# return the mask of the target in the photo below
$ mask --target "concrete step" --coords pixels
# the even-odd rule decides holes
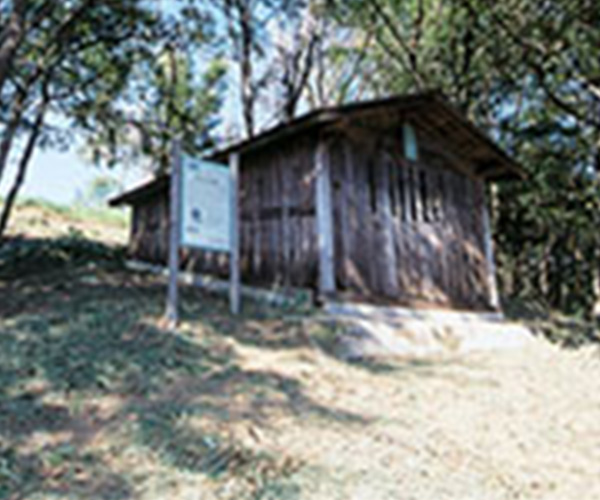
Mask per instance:
[[[439,310],[419,310],[391,307],[380,307],[364,304],[353,304],[329,302],[324,307],[326,313],[337,323],[343,325],[343,333],[340,339],[341,355],[347,358],[357,358],[395,356],[408,356],[417,357],[453,353],[464,353],[478,351],[521,348],[533,342],[533,334],[523,325],[505,320],[501,313],[482,313]]]

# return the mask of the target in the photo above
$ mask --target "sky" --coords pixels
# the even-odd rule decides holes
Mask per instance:
[[[30,164],[25,182],[19,194],[19,199],[26,199],[31,198],[42,199],[65,205],[72,204],[76,199],[78,192],[84,192],[94,178],[101,176],[110,176],[121,182],[125,186],[131,186],[140,182],[144,176],[141,172],[130,169],[126,170],[119,168],[110,169],[97,167],[84,161],[77,152],[76,147],[66,152],[62,152],[55,149],[37,150]],[[3,177],[0,187],[0,196],[5,196],[15,174],[15,167],[12,163]]]
[[[125,188],[134,186],[146,178],[148,174],[134,169],[125,169],[117,167],[112,169],[96,167],[83,159],[77,152],[77,144],[64,153],[55,149],[48,149],[44,150],[37,148],[29,166],[26,179],[19,194],[19,199],[35,198],[42,199],[65,205],[72,204],[77,198],[78,193],[84,192],[94,178],[101,176],[109,176],[118,180]],[[0,183],[0,197],[5,196],[15,175],[15,164],[9,164],[7,171],[3,176]],[[156,6],[168,12],[173,10],[173,4],[168,1],[161,0]]]
[[[107,176],[115,178],[125,190],[140,183],[148,177],[148,173],[137,169],[117,167],[111,169],[98,167],[87,162],[78,153],[77,143],[66,152],[53,149],[37,149],[29,166],[26,180],[19,194],[20,199],[34,198],[47,200],[60,204],[68,205],[76,201],[78,194],[83,193],[93,180],[99,176]],[[221,112],[222,123],[219,131],[228,135],[237,131],[240,123],[241,109],[236,89],[238,88],[237,73],[230,68],[226,75],[227,87]],[[8,170],[1,180],[0,185],[0,197],[6,195],[15,173],[15,165],[9,165]],[[259,106],[257,117],[260,127],[269,123],[268,117],[264,116]],[[173,5],[167,1],[157,3],[158,7],[168,12],[173,10]],[[54,117],[61,124],[61,118]]]

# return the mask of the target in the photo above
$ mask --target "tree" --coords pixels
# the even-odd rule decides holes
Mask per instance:
[[[0,18],[4,27],[0,40],[0,123],[0,182],[6,181],[4,174],[9,161],[16,162],[17,170],[0,213],[0,242],[19,191],[25,180],[28,166],[37,147],[68,146],[76,133],[82,135],[98,159],[114,164],[128,140],[130,152],[153,159],[154,164],[165,169],[165,152],[173,130],[182,135],[187,149],[195,151],[209,143],[209,133],[198,133],[198,127],[212,128],[212,114],[218,106],[221,66],[215,62],[201,77],[189,54],[178,51],[174,87],[167,79],[169,47],[188,47],[191,52],[202,42],[206,17],[187,0],[179,2],[177,8],[161,11],[152,3],[141,0],[106,1],[78,0],[63,2],[31,0],[0,3]],[[135,131],[139,141],[131,141]]]
[[[239,95],[244,136],[253,137],[260,127],[258,117],[277,120],[288,119],[294,115],[312,70],[316,45],[319,39],[318,22],[314,15],[320,2],[313,0],[211,0],[216,16],[225,18],[225,33],[217,32],[216,41],[225,44],[229,60],[234,63],[234,88]],[[275,112],[268,110],[269,106],[262,106],[261,98],[266,95],[277,95],[278,102]],[[303,16],[313,17],[306,23]]]
[[[495,215],[501,280],[506,294],[534,298],[550,307],[557,307],[569,312],[590,312],[600,296],[594,297],[594,283],[598,283],[600,234],[597,230],[600,214],[600,138],[599,117],[600,33],[597,29],[600,17],[596,2],[559,0],[549,2],[473,0],[411,0],[400,2],[389,0],[336,2],[336,20],[345,29],[358,30],[375,41],[368,49],[366,66],[375,77],[363,73],[360,77],[378,95],[414,91],[439,87],[470,117],[497,139],[520,160],[531,176],[526,182],[499,186],[499,210]]]
[[[172,139],[175,135],[181,139],[183,150],[189,155],[197,155],[214,145],[213,133],[219,122],[217,115],[221,105],[225,67],[220,60],[214,60],[202,73],[196,66],[191,55],[185,52],[177,53],[167,46],[150,64],[139,65],[135,75],[130,82],[132,102],[139,103],[133,110],[127,101],[115,106],[103,116],[101,121],[93,120],[85,124],[87,135],[87,148],[96,164],[100,163],[143,166],[147,170],[157,175],[168,172]]]
[[[260,75],[257,69],[257,64],[264,54],[266,26],[274,11],[272,2],[268,0],[211,0],[217,17],[224,17],[226,25],[226,34],[218,33],[219,42],[224,42],[228,48],[229,58],[236,63],[238,69],[239,91],[245,136],[252,137],[256,132],[256,105],[261,91],[270,77],[270,73],[263,71]]]
[[[105,175],[99,175],[94,178],[87,186],[84,192],[79,194],[78,198],[79,198],[78,202],[87,205],[98,207],[104,206],[110,197],[116,194],[123,187],[120,182],[112,177]]]
[[[163,13],[162,24],[163,35],[156,39],[150,57],[143,57],[138,61],[130,75],[124,98],[111,104],[101,116],[92,115],[90,120],[80,123],[86,132],[88,151],[96,163],[141,165],[154,174],[165,173],[169,168],[171,141],[176,136],[181,139],[184,151],[191,155],[197,155],[214,144],[214,133],[220,122],[218,115],[222,103],[226,65],[217,52],[205,57],[198,56],[212,47],[208,42],[212,35],[209,27],[215,23],[204,8],[203,2],[192,1],[182,2],[180,8],[168,14]]]
[[[314,69],[318,47],[323,33],[323,19],[319,2],[310,2],[305,5],[296,5],[288,12],[275,21],[271,30],[273,47],[272,68],[271,72],[274,76],[274,87],[278,96],[277,119],[281,121],[289,121],[294,118],[302,97],[308,86],[310,77]]]
[[[85,115],[100,114],[124,89],[132,67],[151,39],[157,23],[156,16],[144,6],[145,2],[133,0],[100,3],[89,0],[62,2],[33,0],[13,3],[13,11],[3,8],[0,15],[14,17],[18,12],[19,24],[18,35],[10,35],[14,41],[6,48],[8,37],[2,41],[4,59],[0,74],[1,92],[0,119],[3,125],[0,140],[0,181],[4,181],[5,167],[11,159],[17,163],[17,170],[0,215],[0,239],[4,232],[16,197],[25,179],[28,165],[37,147],[42,147],[69,139],[68,134],[47,120],[49,116],[62,116],[64,120],[73,124],[81,120]]]

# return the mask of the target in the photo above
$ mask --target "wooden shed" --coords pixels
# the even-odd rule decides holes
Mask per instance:
[[[241,272],[243,283],[274,287],[311,287],[322,295],[342,299],[418,307],[439,306],[475,310],[498,309],[492,241],[486,199],[486,181],[521,177],[521,168],[438,93],[422,93],[319,110],[210,155],[208,159],[226,164],[231,155],[238,155],[240,168],[239,199]],[[112,200],[111,205],[132,205],[130,252],[134,258],[159,263],[167,262],[169,177],[163,175]],[[201,251],[186,251],[182,257],[182,266],[199,272],[227,275],[227,256]]]

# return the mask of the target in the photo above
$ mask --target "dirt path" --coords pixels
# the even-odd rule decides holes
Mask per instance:
[[[256,349],[244,349],[248,367],[258,370],[275,367],[283,375],[300,380],[314,401],[340,415],[347,415],[325,425],[322,419],[302,417],[273,421],[273,427],[261,429],[267,444],[310,465],[295,479],[301,482],[302,499],[413,499],[417,500],[470,499],[600,499],[600,356],[589,351],[565,352],[538,342],[528,349],[442,360],[392,362],[386,365],[350,366],[324,358],[317,361],[290,352],[268,355]]]

